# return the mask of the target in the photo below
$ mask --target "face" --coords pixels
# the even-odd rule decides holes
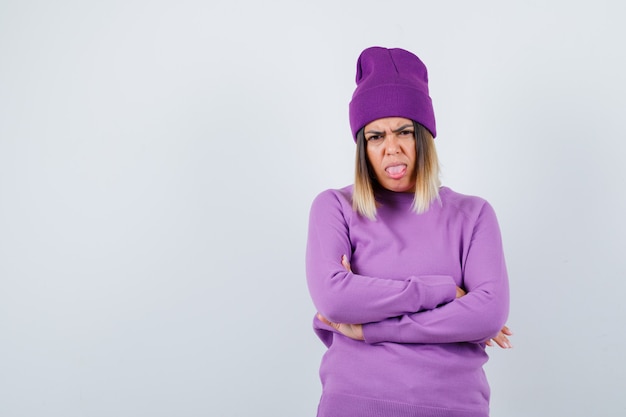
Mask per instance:
[[[416,176],[416,160],[415,129],[412,121],[406,118],[390,117],[375,120],[365,126],[364,131],[367,157],[380,185],[389,190],[399,192],[415,192]]]

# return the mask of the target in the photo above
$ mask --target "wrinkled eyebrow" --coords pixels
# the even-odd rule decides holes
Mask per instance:
[[[412,124],[406,124],[392,131],[393,133],[397,133],[402,131],[410,127],[414,127],[413,126]]]
[[[394,130],[392,130],[392,133],[397,133],[414,126],[411,124],[405,124]],[[384,132],[380,131],[373,130],[369,130],[363,133],[367,134],[371,134],[380,135],[384,134]]]

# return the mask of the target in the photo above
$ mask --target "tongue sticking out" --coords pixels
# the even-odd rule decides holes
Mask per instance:
[[[406,170],[406,165],[397,165],[395,166],[391,166],[386,168],[386,172],[388,173],[390,177],[395,179],[399,178],[403,176]]]

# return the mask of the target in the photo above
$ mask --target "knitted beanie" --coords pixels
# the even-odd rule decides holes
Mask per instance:
[[[371,47],[364,50],[359,57],[357,62],[356,81],[357,86],[349,106],[349,115],[351,128],[355,142],[358,131],[369,123],[377,119],[387,117],[403,117],[417,122],[426,127],[435,138],[436,134],[435,118],[431,99],[429,95],[427,68],[417,56],[410,52],[399,48],[389,49],[381,47]]]

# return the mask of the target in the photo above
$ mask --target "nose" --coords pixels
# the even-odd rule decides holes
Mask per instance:
[[[395,134],[390,134],[385,138],[386,140],[386,149],[385,147],[386,154],[390,155],[394,155],[400,152],[399,141]]]

